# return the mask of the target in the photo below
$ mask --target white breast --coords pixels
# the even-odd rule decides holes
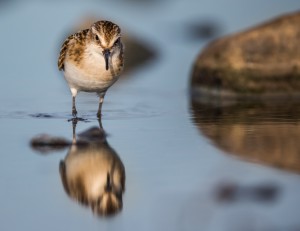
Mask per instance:
[[[71,62],[65,62],[64,75],[66,80],[71,88],[75,88],[79,91],[96,92],[100,93],[105,91],[119,78],[115,70],[117,69],[116,55],[113,55],[112,59],[110,59],[110,66],[109,70],[105,70],[105,61],[103,56],[99,53],[93,52],[95,51],[91,49],[87,49],[86,53],[84,57],[81,61],[80,65],[77,65],[77,63]]]

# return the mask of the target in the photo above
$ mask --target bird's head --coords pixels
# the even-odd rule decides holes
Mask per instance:
[[[91,38],[93,42],[97,47],[105,60],[105,67],[107,71],[109,68],[109,62],[113,54],[117,53],[122,47],[121,38],[121,30],[119,26],[109,21],[99,21],[94,23],[91,27],[90,32],[91,30]]]
[[[106,184],[105,184],[103,193],[99,196],[98,200],[91,204],[92,209],[95,214],[108,216],[113,215],[122,209],[122,190],[114,186],[111,180],[109,172],[107,175],[107,179]]]

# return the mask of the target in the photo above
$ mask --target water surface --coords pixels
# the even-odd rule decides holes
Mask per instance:
[[[125,3],[118,1],[108,3],[93,1],[70,4],[69,0],[59,3],[29,1],[25,3],[16,1],[13,5],[6,4],[2,10],[0,23],[3,35],[0,44],[1,56],[0,127],[1,148],[0,175],[1,189],[0,230],[128,230],[298,230],[300,226],[299,217],[300,200],[298,146],[299,107],[297,103],[278,106],[258,103],[242,105],[200,105],[189,98],[188,89],[189,76],[193,61],[201,48],[210,40],[206,37],[198,40],[180,34],[188,23],[208,18],[220,23],[218,35],[236,31],[284,12],[297,10],[300,4],[295,1],[264,3],[260,1],[242,2],[234,0],[220,2],[191,0],[188,5],[185,1],[169,1],[150,3],[145,7],[132,1]],[[59,172],[59,162],[66,157],[68,149],[42,154],[32,149],[29,144],[31,138],[42,132],[72,140],[72,123],[67,121],[71,115],[71,98],[68,87],[55,66],[61,38],[86,14],[109,18],[121,24],[122,28],[157,49],[160,55],[157,60],[128,74],[127,78],[116,83],[108,92],[104,103],[102,124],[108,135],[107,141],[123,162],[126,172],[126,190],[123,197],[123,208],[116,216],[108,218],[95,216],[90,209],[71,199],[64,191]],[[77,124],[77,131],[81,132],[99,123],[96,119],[97,97],[92,94],[79,94],[77,99],[79,116],[88,120]],[[257,200],[262,185],[267,185],[267,191],[276,192],[269,200]],[[223,189],[233,189],[236,200],[220,201],[218,195],[222,195]]]

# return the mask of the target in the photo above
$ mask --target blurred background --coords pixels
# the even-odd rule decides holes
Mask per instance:
[[[289,102],[275,107],[271,104],[257,103],[230,105],[211,104],[207,105],[190,98],[189,85],[193,66],[197,56],[208,43],[217,38],[249,28],[283,14],[299,10],[300,2],[295,0],[276,1],[200,0],[120,0],[102,1],[98,0],[82,1],[35,1],[1,0],[0,5],[0,68],[0,128],[1,151],[0,156],[0,182],[2,186],[0,192],[0,230],[7,230],[110,230],[258,230],[300,230],[299,214],[300,210],[300,156],[298,148],[300,111],[298,102]],[[59,172],[59,163],[68,153],[68,149],[47,153],[40,153],[30,148],[29,141],[37,134],[44,133],[72,139],[72,124],[67,121],[71,116],[71,95],[68,87],[57,67],[57,60],[61,44],[68,35],[100,19],[111,20],[121,26],[125,44],[125,72],[120,79],[108,92],[104,103],[102,124],[108,136],[107,141],[121,159],[126,171],[126,189],[123,199],[123,209],[115,216],[108,218],[95,216],[89,209],[70,199],[64,191]],[[77,98],[78,115],[88,120],[77,125],[78,133],[98,124],[96,116],[98,98],[93,94],[80,93]]]

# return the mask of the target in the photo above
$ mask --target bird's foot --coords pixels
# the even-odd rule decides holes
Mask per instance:
[[[76,123],[80,121],[87,122],[89,122],[88,119],[86,119],[79,117],[74,117],[70,119],[68,119],[68,122]]]
[[[72,107],[72,114],[73,118],[69,119],[68,118],[68,122],[73,121],[71,122],[76,123],[80,120],[79,119],[77,116],[77,112],[76,107]]]

